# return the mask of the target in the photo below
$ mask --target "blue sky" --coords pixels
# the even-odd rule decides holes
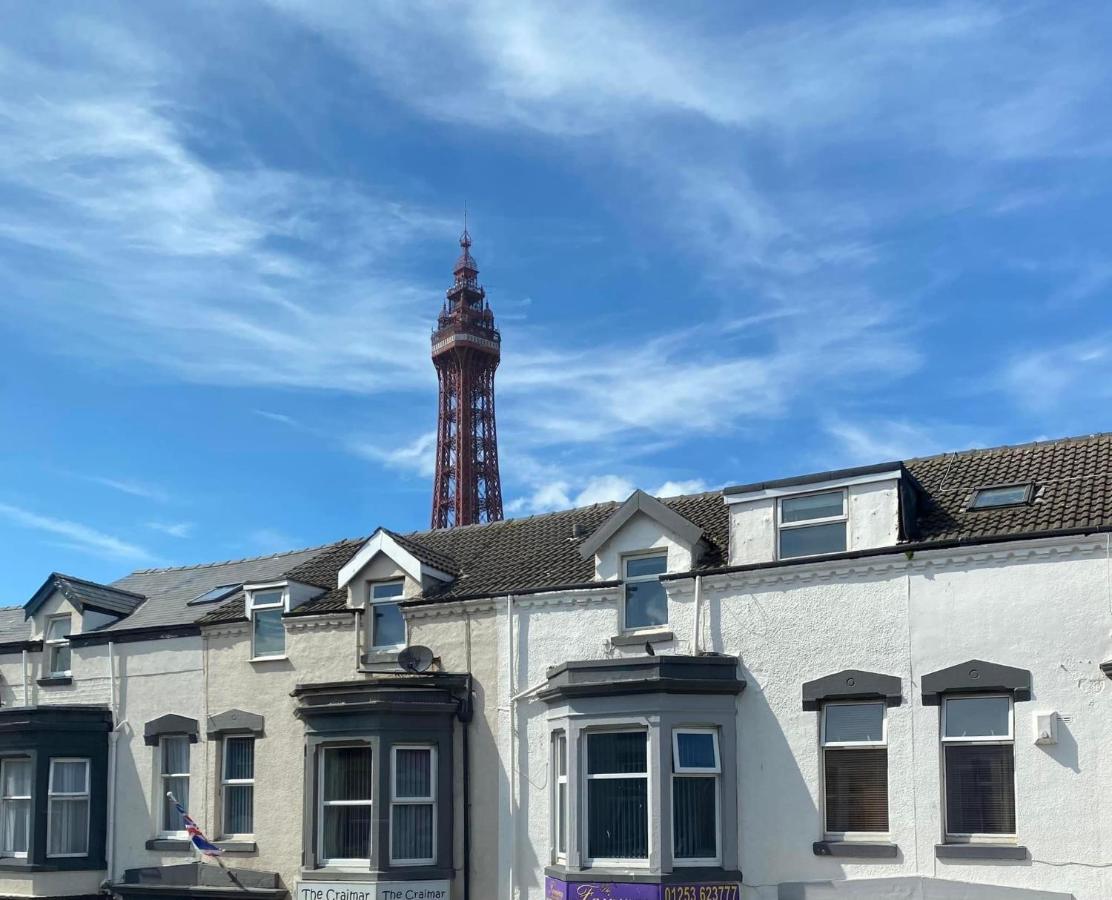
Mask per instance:
[[[919,454],[1108,429],[1112,381],[1109,232],[1112,162],[1112,13],[1102,4],[904,3],[582,4],[274,1],[249,3],[9,4],[0,41],[0,527],[5,573],[3,603],[22,603],[52,569],[106,581],[134,568],[243,557],[428,522],[435,399],[428,333],[447,287],[466,201],[482,277],[504,338],[497,388],[504,498],[515,515],[623,496],[634,486],[674,492]]]

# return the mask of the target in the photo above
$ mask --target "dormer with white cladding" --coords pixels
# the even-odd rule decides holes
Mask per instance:
[[[907,523],[913,522],[917,493],[914,481],[900,461],[725,488],[723,494],[730,511],[730,565],[746,565],[788,560],[815,559],[851,552],[894,546],[907,537]]]

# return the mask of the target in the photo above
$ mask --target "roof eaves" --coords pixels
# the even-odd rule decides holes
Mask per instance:
[[[733,495],[751,493],[765,490],[806,485],[885,473],[889,471],[903,471],[905,467],[901,460],[856,467],[819,472],[760,482],[730,486],[722,489],[722,494],[728,497]]]

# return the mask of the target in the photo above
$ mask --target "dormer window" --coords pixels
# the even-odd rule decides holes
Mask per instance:
[[[667,595],[659,576],[667,572],[667,554],[663,552],[639,555],[624,558],[624,630],[647,628],[666,625],[668,620]]]
[[[1024,484],[986,487],[975,489],[969,504],[969,510],[985,509],[1024,505],[1029,504],[1033,493],[1033,484]]]
[[[391,581],[370,584],[369,601],[369,621],[371,646],[376,649],[402,647],[406,642],[405,624],[399,604],[404,592],[404,580],[399,579]]]
[[[249,612],[252,630],[252,655],[253,659],[281,658],[285,656],[285,634],[282,616],[285,610],[285,592],[283,588],[253,591],[249,595]]]
[[[44,637],[44,645],[46,649],[48,671],[51,676],[69,676],[71,667],[71,652],[69,640],[69,636],[71,629],[71,614],[66,614],[51,617],[47,619]]]
[[[779,502],[779,521],[778,556],[782,559],[842,552],[847,549],[847,529],[846,492],[842,489],[807,495],[781,498]]]

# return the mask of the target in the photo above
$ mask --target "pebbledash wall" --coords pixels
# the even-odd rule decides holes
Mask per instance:
[[[1112,692],[1098,665],[1107,656],[1112,615],[1112,566],[1107,535],[1100,534],[841,559],[700,576],[699,640],[695,642],[695,578],[669,581],[668,629],[624,647],[611,638],[621,635],[621,589],[612,587],[422,607],[409,611],[412,633],[452,664],[464,664],[469,626],[477,683],[484,686],[482,707],[501,756],[501,770],[515,772],[494,791],[478,790],[471,811],[485,860],[498,833],[498,897],[540,899],[545,893],[545,871],[551,860],[550,712],[536,696],[552,668],[570,660],[644,658],[647,639],[657,654],[709,652],[736,656],[747,688],[736,697],[737,854],[745,898],[826,897],[823,884],[860,882],[861,893],[837,893],[838,897],[904,896],[894,888],[915,875],[935,887],[923,897],[1012,897],[1012,893],[976,893],[978,886],[1015,887],[1015,897],[1065,897],[1098,900],[1112,896],[1112,761]],[[1031,671],[1031,699],[1014,703],[1017,840],[1023,859],[951,859],[935,848],[943,842],[939,706],[923,704],[921,676],[972,659]],[[803,683],[849,669],[888,674],[901,680],[901,703],[888,709],[889,809],[893,858],[857,859],[816,855],[815,843],[823,839],[818,712],[802,708]],[[681,572],[685,550],[675,538],[639,516],[611,552],[666,546]],[[1036,746],[1035,715],[1049,713],[1059,716],[1057,744]],[[475,651],[476,622],[494,643]],[[495,896],[483,866],[481,897]],[[492,780],[480,765],[476,777]]]

